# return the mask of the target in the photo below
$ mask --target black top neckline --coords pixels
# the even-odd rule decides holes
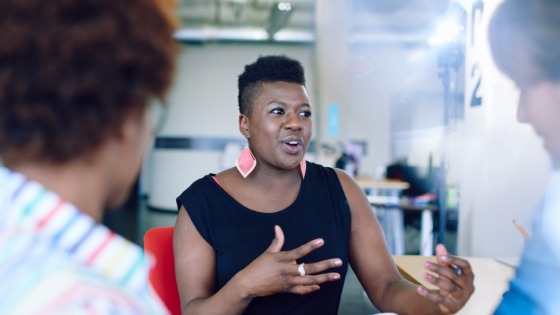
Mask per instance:
[[[306,178],[303,178],[300,187],[298,194],[294,202],[284,209],[274,212],[263,212],[246,207],[239,202],[223,189],[212,177],[217,175],[213,173],[209,173],[209,174],[205,176],[205,179],[211,181],[212,185],[216,191],[226,197],[228,201],[232,203],[235,207],[235,208],[252,215],[261,216],[267,216],[271,217],[284,215],[289,213],[297,207],[304,193],[305,189]]]

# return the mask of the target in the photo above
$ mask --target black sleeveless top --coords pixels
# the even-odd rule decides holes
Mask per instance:
[[[275,213],[264,213],[251,210],[241,205],[223,190],[212,178],[213,174],[208,175],[196,181],[177,198],[178,208],[183,205],[201,236],[213,247],[216,253],[216,268],[217,280],[216,287],[221,289],[234,275],[249,264],[267,249],[274,237],[274,225],[279,225],[284,232],[285,242],[282,250],[290,250],[317,238],[323,238],[325,242],[323,246],[302,258],[298,263],[311,263],[332,258],[340,258],[344,265],[327,271],[332,272],[340,272],[341,280],[322,284],[320,290],[306,295],[281,294],[253,299],[244,314],[337,314],[342,290],[348,266],[349,239],[351,222],[350,209],[337,175],[333,169],[307,162],[306,174],[295,202],[287,208]]]

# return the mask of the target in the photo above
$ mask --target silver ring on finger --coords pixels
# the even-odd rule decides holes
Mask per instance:
[[[306,273],[304,267],[305,263],[302,263],[298,265],[298,271],[299,275],[303,277],[304,275],[305,277]]]
[[[457,266],[455,268],[455,273],[457,276],[461,276],[463,273],[463,271],[461,267]]]

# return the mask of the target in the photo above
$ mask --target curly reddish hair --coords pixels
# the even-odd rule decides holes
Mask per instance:
[[[173,39],[174,23],[155,0],[48,0],[0,0],[0,154],[6,163],[28,160],[60,163],[88,155],[109,137],[117,133],[126,117],[144,112],[151,98],[163,98],[171,82],[175,60],[176,44]]]

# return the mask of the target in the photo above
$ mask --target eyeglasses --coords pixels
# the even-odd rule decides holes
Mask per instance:
[[[157,98],[153,98],[149,103],[149,109],[148,107],[149,112],[151,125],[151,129],[154,135],[158,135],[162,130],[167,120],[168,112],[169,108],[167,102]]]

